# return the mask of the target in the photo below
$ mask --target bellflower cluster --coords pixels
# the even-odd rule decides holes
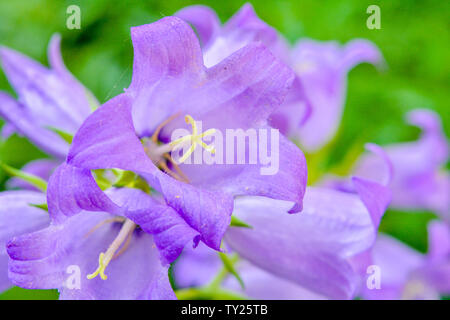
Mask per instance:
[[[383,147],[367,143],[368,152],[361,155],[348,178],[328,176],[318,184],[307,186],[307,164],[303,151],[314,154],[327,144],[337,131],[345,102],[347,74],[354,66],[366,62],[383,67],[383,57],[375,45],[360,38],[342,46],[336,43],[301,39],[293,47],[275,30],[259,18],[250,4],[246,4],[223,26],[214,11],[206,6],[190,6],[150,24],[132,27],[130,32],[134,55],[132,79],[127,89],[100,106],[94,96],[69,73],[60,57],[60,36],[53,36],[49,46],[49,69],[8,48],[0,48],[1,65],[19,99],[0,91],[0,116],[7,121],[1,132],[4,139],[13,133],[24,135],[53,158],[31,162],[21,170],[7,169],[15,176],[8,186],[19,190],[0,192],[0,291],[15,285],[29,289],[58,289],[61,299],[156,299],[237,298],[272,299],[435,298],[449,293],[450,273],[449,231],[446,222],[434,221],[429,224],[429,253],[422,255],[386,235],[377,235],[380,222],[387,208],[432,210],[448,220],[449,176],[442,168],[448,159],[448,144],[437,115],[428,110],[415,110],[408,114],[408,121],[424,130],[418,141]],[[382,290],[370,290],[367,271],[375,265],[383,269]],[[169,282],[169,267],[174,278]]]

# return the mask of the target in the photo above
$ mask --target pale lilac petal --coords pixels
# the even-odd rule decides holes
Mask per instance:
[[[175,298],[168,280],[167,267],[161,266],[158,255],[158,250],[154,247],[152,237],[142,231],[136,230],[126,251],[111,262],[106,269],[108,280],[103,280],[98,277],[88,281],[86,276],[97,269],[99,252],[104,252],[118,233],[120,225],[112,223],[93,229],[99,223],[112,217],[106,213],[97,213],[83,212],[66,220],[61,224],[51,226],[41,231],[14,238],[8,243],[8,253],[10,257],[9,270],[9,276],[15,284],[26,288],[59,289],[62,299],[142,299],[155,298],[164,299]],[[79,289],[68,287],[66,281],[70,280],[71,272],[70,267],[78,267],[81,275],[81,285]]]
[[[221,269],[223,265],[216,252],[210,248],[201,243],[195,248],[186,247],[182,254],[174,265],[173,269],[176,285],[181,288],[205,286],[210,283]]]
[[[311,40],[300,40],[291,53],[293,67],[296,71],[302,85],[302,90],[305,95],[304,99],[311,104],[311,114],[307,121],[297,130],[295,137],[307,151],[314,152],[318,150],[331,140],[335,134],[339,125],[343,110],[346,92],[347,72],[354,66],[362,62],[381,63],[383,58],[374,45],[362,40],[355,40],[342,47],[334,42],[326,42],[322,43]]]
[[[1,138],[5,140],[7,139],[15,133],[16,133],[17,129],[10,123],[6,123],[2,126],[0,134]]]
[[[420,276],[433,288],[442,295],[448,295],[450,292],[450,232],[449,225],[440,221],[431,221],[428,226],[428,245],[427,264],[423,269],[419,271]]]
[[[230,228],[226,235],[226,239],[230,246],[243,257],[259,267],[276,275],[297,283],[305,288],[332,298],[351,298],[355,292],[357,276],[347,259],[368,249],[375,239],[374,228],[369,213],[357,196],[339,192],[329,189],[307,188],[302,214],[294,215],[286,215],[290,205],[288,202],[278,201],[262,198],[243,198],[236,201],[234,213],[238,218],[252,226],[252,229],[242,228]]]
[[[224,284],[225,288],[239,293],[252,299],[263,300],[323,300],[325,297],[310,291],[300,286],[295,283],[282,278],[254,266],[247,262],[239,263],[238,270],[240,276],[245,284],[245,288],[243,289],[235,277],[228,277]]]
[[[400,299],[405,285],[410,279],[411,274],[416,270],[425,264],[425,257],[401,242],[387,235],[379,235],[372,251],[373,263],[379,268],[381,275],[381,289],[369,289],[365,286],[363,287],[362,296],[367,299]]]
[[[40,205],[46,202],[44,193],[29,191],[8,191],[0,193],[0,292],[8,288],[12,285],[8,277],[8,257],[5,246],[8,240],[13,237],[38,230],[47,226],[50,221],[47,213],[43,210],[31,205]]]
[[[27,137],[37,146],[50,153],[58,157],[63,158],[66,156],[70,146],[59,136],[55,133],[49,130],[43,129],[25,109],[23,105],[19,103],[12,97],[5,93],[0,92],[0,115],[8,122],[13,124],[18,133]]]
[[[10,101],[5,101],[4,93],[0,93],[0,114],[15,127],[18,132],[27,137],[34,143],[46,151],[60,158],[64,158],[68,149],[67,143],[50,129],[57,129],[73,135],[82,122],[90,113],[92,107],[98,104],[92,94],[74,78],[66,68],[62,60],[60,49],[60,35],[54,35],[49,43],[48,54],[51,68],[47,68],[27,57],[13,50],[4,47],[0,48],[1,65],[8,79],[18,95],[18,101],[15,105]]]
[[[250,3],[246,3],[241,8],[219,31],[215,33],[216,37],[210,43],[204,52],[205,65],[209,67],[215,65],[234,52],[235,52],[252,42],[260,42],[266,46],[274,55],[286,62],[288,61],[288,50],[286,42],[277,32],[275,29],[268,25],[258,17]]]
[[[18,94],[20,102],[24,105],[31,116],[36,119],[36,122],[43,127],[48,126],[54,127],[71,133],[75,132],[79,125],[90,112],[89,103],[84,93],[79,91],[81,85],[73,79],[65,76],[61,77],[58,73],[60,70],[53,70],[45,67],[25,56],[17,52],[7,48],[1,48],[0,53],[3,69],[12,85]],[[50,43],[49,49],[51,57],[55,55],[55,51],[59,50],[59,41],[58,37],[54,37]]]
[[[450,219],[450,204],[450,177],[447,171],[441,171],[448,158],[448,143],[442,129],[441,122],[438,115],[429,110],[414,110],[408,114],[408,119],[412,124],[420,126],[423,130],[422,136],[418,141],[389,145],[383,148],[391,160],[395,174],[390,185],[392,192],[392,208],[411,210],[418,209],[432,210]],[[355,169],[357,174],[374,177],[378,177],[381,169],[380,161],[371,155],[364,155],[359,159]]]

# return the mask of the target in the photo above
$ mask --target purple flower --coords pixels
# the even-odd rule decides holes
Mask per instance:
[[[291,299],[310,298],[319,296],[337,299],[348,299],[354,296],[359,286],[360,276],[369,261],[367,257],[375,240],[379,222],[390,200],[390,192],[387,186],[355,176],[352,180],[356,193],[341,192],[330,188],[308,187],[305,195],[303,211],[298,215],[287,215],[290,206],[290,202],[259,197],[244,197],[236,199],[233,214],[239,219],[250,225],[252,229],[239,227],[230,227],[225,236],[226,243],[245,260],[251,263],[250,267],[245,262],[242,273],[246,289],[244,293],[254,298],[268,298],[272,299],[287,298]],[[181,257],[175,266],[176,279],[181,279],[183,285],[202,285],[211,278],[210,274],[216,267],[203,248],[196,257],[196,249],[187,252],[187,258]],[[370,144],[369,148],[387,160],[379,147]],[[261,291],[262,281],[268,281],[266,289]],[[286,290],[282,296],[277,296],[278,290]],[[200,270],[200,275],[194,274],[194,269]],[[199,266],[203,262],[208,262],[204,267]]]
[[[151,235],[147,233],[148,227],[143,216],[138,213],[140,227],[125,217],[103,212],[88,212],[84,211],[61,222],[53,219],[49,227],[17,237],[16,229],[4,236],[15,236],[6,244],[9,257],[9,277],[14,284],[28,289],[59,289],[61,299],[175,299],[168,277],[168,264],[162,264],[156,242]],[[170,224],[169,220],[171,216],[177,217],[168,206],[138,189],[109,189],[108,195],[117,203],[127,209],[127,213],[136,212],[143,208],[152,212],[147,215],[157,215],[156,223],[152,223],[153,232],[162,235],[159,239],[163,239],[165,234],[169,234],[180,227],[174,223]],[[11,212],[11,217],[15,219],[18,230],[30,224],[27,220],[21,220]],[[171,250],[166,245],[165,250]]]
[[[45,227],[49,224],[49,220],[47,212],[34,206],[43,204],[46,200],[44,194],[40,192],[30,191],[6,191],[0,193],[0,292],[9,288],[12,284],[8,277],[8,257],[5,245],[10,238],[38,230]]]
[[[57,169],[49,182],[48,200],[50,213],[55,221],[63,221],[81,210],[96,211],[105,211],[113,214],[126,215],[125,209],[107,197],[97,185],[90,170],[99,169],[120,169],[134,172],[145,178],[154,189],[164,196],[165,201],[194,232],[194,245],[200,240],[212,248],[219,250],[221,239],[229,224],[233,206],[233,197],[239,195],[259,195],[289,201],[294,204],[290,212],[300,211],[306,182],[306,165],[302,152],[292,143],[280,135],[279,148],[279,169],[277,174],[264,176],[260,174],[261,164],[176,164],[163,154],[171,149],[171,133],[178,128],[189,128],[183,118],[196,130],[194,120],[202,122],[204,132],[224,132],[228,129],[267,129],[267,118],[280,103],[288,90],[293,78],[292,72],[262,45],[252,43],[239,50],[212,68],[205,68],[199,42],[190,26],[179,18],[168,17],[152,24],[131,28],[134,51],[134,66],[132,82],[126,92],[109,101],[88,117],[75,136],[66,163]],[[178,249],[170,252],[165,257],[170,263],[181,251],[185,244],[177,243]],[[181,238],[179,234],[171,240],[176,242]]]
[[[311,40],[299,40],[291,50],[284,38],[257,16],[251,4],[246,3],[223,27],[215,14],[210,8],[203,6],[190,6],[179,11],[175,14],[192,24],[196,29],[202,41],[204,52],[204,58],[206,66],[213,66],[224,58],[252,41],[260,41],[269,48],[271,52],[288,64],[296,73],[296,78],[290,91],[282,107],[277,109],[271,116],[271,125],[279,129],[284,134],[299,141],[302,146],[309,152],[317,151],[333,138],[339,125],[345,101],[346,85],[346,76],[350,69],[363,62],[382,65],[383,59],[380,52],[371,42],[361,39],[352,41],[343,46],[335,42],[319,42]]]
[[[70,146],[56,131],[60,131],[73,135],[87,116],[91,113],[92,109],[97,103],[93,95],[73,77],[64,65],[60,50],[60,36],[56,35],[51,38],[48,50],[48,56],[51,68],[47,68],[27,57],[15,51],[5,47],[0,48],[0,58],[2,67],[8,79],[18,95],[18,101],[4,92],[0,92],[0,114],[7,122],[2,135],[7,136],[14,132],[24,135],[43,150],[60,159],[65,159]]]
[[[365,299],[440,299],[440,295],[446,295],[450,294],[450,232],[447,225],[434,220],[429,225],[428,229],[429,237],[429,248],[428,252],[425,256],[399,241],[387,235],[381,235],[379,236],[373,249],[373,264],[379,267],[380,273],[380,288],[369,289],[365,286],[362,295]]]
[[[448,172],[443,169],[448,159],[449,151],[448,143],[442,128],[439,116],[430,110],[413,110],[408,115],[408,122],[423,129],[422,136],[416,141],[389,145],[384,148],[393,165],[395,173],[390,186],[393,195],[391,204],[393,208],[409,210],[425,209],[433,211],[439,214],[448,221],[450,221],[450,178]],[[380,165],[379,160],[370,155],[363,155],[359,160],[355,169],[358,174],[374,178],[380,175]]]

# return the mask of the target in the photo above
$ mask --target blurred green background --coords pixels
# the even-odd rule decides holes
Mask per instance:
[[[322,170],[337,167],[349,167],[366,141],[385,144],[416,139],[419,133],[419,129],[405,125],[403,117],[408,110],[415,108],[429,108],[438,112],[441,116],[448,137],[450,130],[449,106],[450,96],[450,1],[427,0],[376,1],[372,0],[334,1],[301,0],[285,1],[256,1],[251,1],[260,17],[280,31],[292,43],[303,36],[321,40],[337,40],[343,43],[356,37],[368,38],[377,44],[383,53],[389,68],[381,74],[371,65],[360,65],[350,72],[346,105],[341,128],[334,142],[329,147],[329,156],[318,164]],[[46,48],[52,34],[58,32],[63,35],[62,53],[68,67],[84,85],[90,89],[102,103],[121,92],[131,82],[132,48],[129,33],[129,27],[153,22],[190,4],[205,4],[215,9],[223,22],[239,9],[245,1],[230,0],[220,1],[131,0],[127,1],[93,0],[76,1],[40,0],[0,0],[0,44],[18,50],[47,65]],[[425,212],[419,214],[389,210],[382,221],[381,229],[397,237],[422,252],[427,250],[426,223],[434,217],[433,213]],[[0,160],[16,167],[20,167],[30,160],[46,156],[22,138],[14,136],[8,140],[0,143]],[[54,291],[31,291],[14,288],[0,296],[0,298],[24,298],[50,299],[58,297]],[[66,8],[73,3],[81,8],[81,30],[68,30],[66,26]],[[369,30],[366,26],[367,15],[366,10],[372,3],[381,7],[381,30]],[[0,71],[0,89],[13,93],[4,75]],[[0,169],[0,191],[8,177]]]

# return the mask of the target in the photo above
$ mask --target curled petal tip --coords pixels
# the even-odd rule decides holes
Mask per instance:
[[[373,143],[368,143],[366,144],[365,145],[365,149],[379,156],[383,161],[387,170],[386,169],[386,174],[384,179],[381,183],[385,186],[389,185],[391,181],[394,174],[394,168],[392,162],[383,148]]]

